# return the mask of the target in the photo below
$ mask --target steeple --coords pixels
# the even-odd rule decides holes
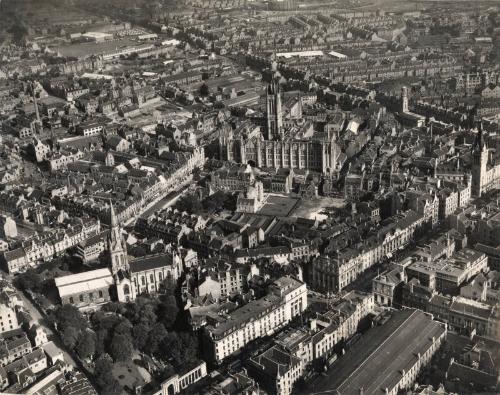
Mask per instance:
[[[483,137],[483,126],[481,121],[478,125],[478,133],[473,147],[472,154],[472,185],[471,192],[473,196],[480,197],[486,188],[487,180],[488,149]]]
[[[482,120],[481,120],[478,125],[478,138],[477,142],[478,148],[480,151],[481,152],[485,150],[486,148],[486,144],[483,137],[483,124]]]
[[[112,200],[111,198],[109,202],[110,204],[110,224],[111,228],[118,226],[118,221],[113,205]]]
[[[39,112],[37,100],[35,90],[35,86],[34,82],[31,82],[31,89],[33,98],[35,114],[36,116],[37,126],[41,128],[42,124]]]
[[[409,98],[408,87],[404,86],[403,86],[401,90],[401,112],[404,113],[408,113],[409,111]]]
[[[121,229],[119,225],[118,220],[111,199],[110,200],[110,233],[108,239],[108,246],[111,266],[111,270],[114,275],[121,271],[127,272],[129,268],[126,245],[126,243],[122,236]]]

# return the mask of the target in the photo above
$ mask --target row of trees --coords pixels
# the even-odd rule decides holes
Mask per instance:
[[[197,194],[188,194],[181,197],[176,203],[175,208],[181,211],[185,211],[191,214],[216,213],[224,209],[235,211],[236,207],[236,198],[235,194],[218,191],[202,200]]]

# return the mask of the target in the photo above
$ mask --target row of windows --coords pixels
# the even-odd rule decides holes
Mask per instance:
[[[94,298],[94,293],[92,292],[91,291],[88,295],[90,300],[93,300]],[[84,294],[80,294],[78,299],[79,299],[80,302],[84,302]],[[103,291],[98,291],[98,296],[99,298],[103,298]],[[74,304],[74,297],[70,297],[69,299],[69,303]]]
[[[146,276],[141,276],[140,279],[141,285],[144,286],[146,285]],[[150,274],[149,278],[149,282],[151,283],[155,283],[155,278],[154,274]],[[160,272],[158,276],[158,281],[162,282],[164,278],[162,272]],[[137,288],[137,278],[134,278],[133,280],[134,282],[134,284]]]

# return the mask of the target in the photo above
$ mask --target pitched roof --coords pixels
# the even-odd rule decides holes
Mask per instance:
[[[130,262],[130,272],[135,273],[150,270],[161,268],[167,266],[171,266],[173,263],[173,258],[172,254],[168,253],[161,254],[143,257],[134,260]]]

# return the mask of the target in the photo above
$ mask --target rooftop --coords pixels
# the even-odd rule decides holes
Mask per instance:
[[[113,284],[113,278],[109,268],[104,268],[61,277],[55,279],[55,283],[59,291],[60,298],[61,297],[104,288],[109,287]]]
[[[415,363],[419,353],[422,355],[431,345],[433,340],[443,334],[446,330],[441,324],[432,320],[430,316],[418,310],[408,310],[394,312],[393,316],[384,325],[370,329],[338,363],[330,369],[326,376],[321,376],[311,384],[309,390],[305,393],[333,393],[358,395],[363,388],[363,394],[379,394],[387,388],[391,390],[401,378],[401,371],[410,369]]]

